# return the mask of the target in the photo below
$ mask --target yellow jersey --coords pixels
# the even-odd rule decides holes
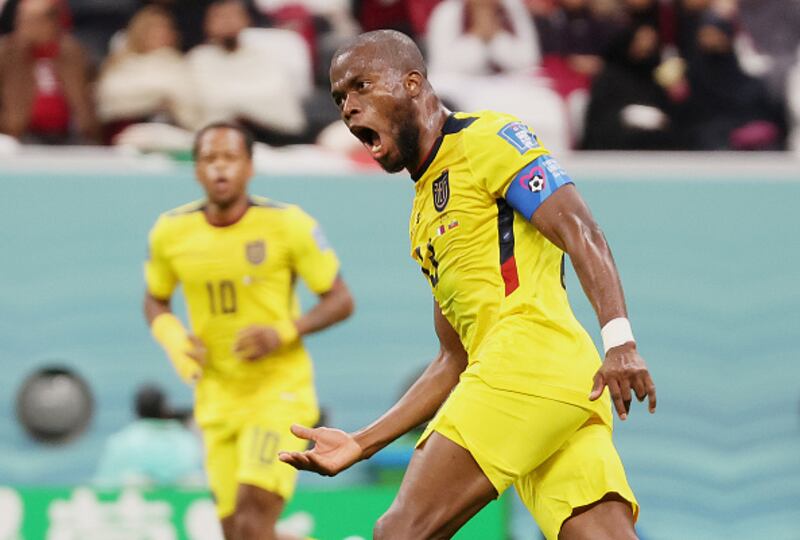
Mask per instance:
[[[223,417],[241,408],[244,399],[255,405],[277,399],[316,405],[311,361],[300,340],[288,345],[271,355],[253,362],[243,361],[234,355],[233,348],[238,332],[251,325],[296,319],[300,314],[299,302],[295,292],[296,277],[300,276],[312,292],[320,294],[328,291],[339,273],[339,262],[318,224],[297,206],[281,204],[264,198],[250,197],[250,206],[239,222],[223,227],[211,226],[204,216],[204,200],[189,204],[161,215],[150,233],[148,260],[145,265],[145,278],[149,293],[159,299],[169,299],[178,284],[182,285],[187,305],[191,331],[202,340],[207,349],[207,362],[195,393],[195,415],[200,423]]]
[[[571,181],[527,126],[512,116],[489,111],[474,113],[456,113],[449,116],[436,143],[420,169],[414,174],[415,196],[410,221],[411,257],[419,264],[444,315],[457,332],[469,356],[470,369],[491,386],[572,403],[596,411],[605,422],[612,423],[608,393],[595,403],[588,400],[594,374],[601,364],[594,343],[572,313],[564,285],[564,253],[541,234],[528,220],[548,196]]]

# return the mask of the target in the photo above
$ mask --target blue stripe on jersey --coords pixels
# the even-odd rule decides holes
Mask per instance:
[[[543,155],[532,161],[513,177],[506,192],[505,198],[509,205],[529,220],[542,203],[561,186],[573,183],[571,179],[551,156]]]

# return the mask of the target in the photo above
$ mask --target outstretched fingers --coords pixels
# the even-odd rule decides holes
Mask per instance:
[[[605,381],[602,373],[598,371],[595,375],[593,381],[593,387],[591,392],[589,396],[589,401],[594,401],[598,399],[602,394],[605,386]]]
[[[311,470],[311,461],[306,453],[307,452],[287,452],[283,451],[278,453],[279,460],[301,470]]]
[[[278,456],[279,460],[292,466],[300,470],[304,470],[327,476],[333,476],[335,473],[327,466],[320,461],[318,455],[312,450],[301,452],[279,452]]]
[[[317,440],[316,432],[317,430],[313,428],[309,428],[302,426],[298,424],[293,424],[290,428],[292,434],[299,438],[304,439],[310,441],[316,442]]]
[[[651,414],[655,412],[656,408],[656,388],[654,383],[649,373],[647,373],[645,377],[645,384],[647,392],[649,404],[649,411]]]
[[[609,392],[613,403],[619,417],[623,421],[627,419],[627,412],[620,385],[616,379],[611,379],[608,383]]]

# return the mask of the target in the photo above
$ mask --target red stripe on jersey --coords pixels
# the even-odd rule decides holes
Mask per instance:
[[[515,258],[513,255],[501,264],[501,274],[503,278],[505,286],[505,296],[508,296],[516,290],[519,286],[519,280]]]

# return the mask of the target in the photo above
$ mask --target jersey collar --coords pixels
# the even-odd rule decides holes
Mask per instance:
[[[470,126],[479,117],[473,117],[457,118],[453,112],[447,118],[443,126],[440,134],[435,141],[422,164],[415,173],[411,175],[412,180],[416,183],[425,173],[435,159],[442,144],[445,136],[457,133]]]

